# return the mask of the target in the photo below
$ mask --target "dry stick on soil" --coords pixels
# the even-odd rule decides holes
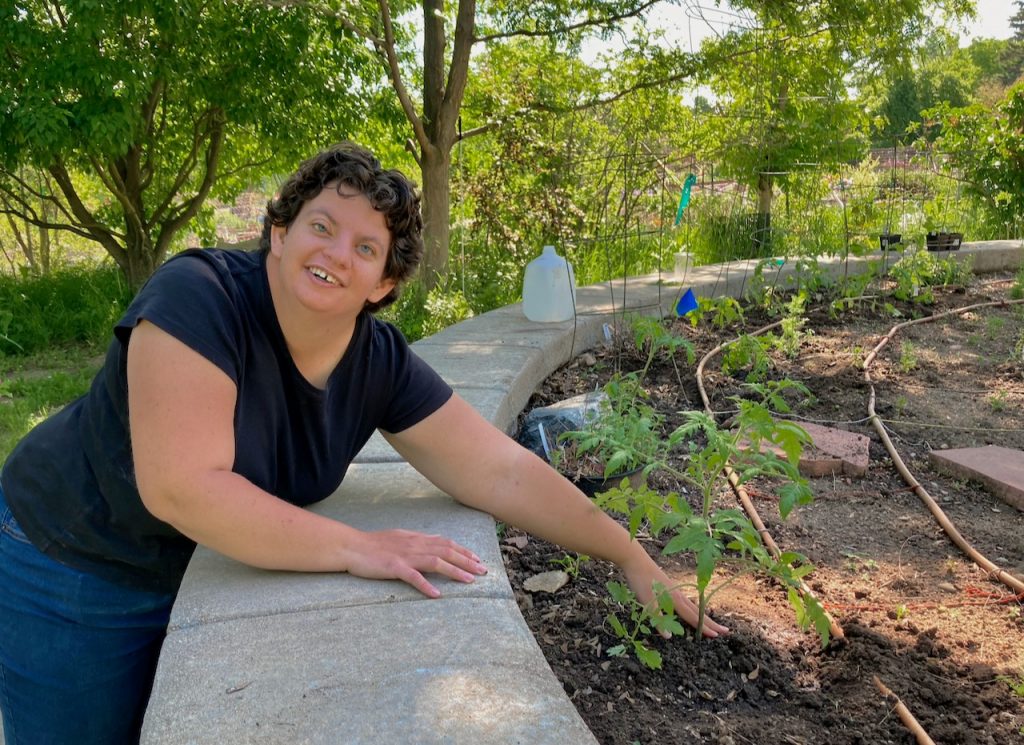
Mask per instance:
[[[765,545],[776,560],[780,558],[781,552],[761,518],[745,489],[739,482],[739,478],[731,468],[726,467],[723,472],[746,513],[757,530]],[[703,382],[703,370],[707,361],[731,344],[738,341],[734,339],[719,345],[705,355],[696,368],[696,381],[705,409],[709,415],[714,416]],[[845,639],[845,634],[841,626],[835,620],[804,581],[800,580],[797,588],[803,596],[814,598],[821,606],[829,622],[832,638]],[[758,336],[782,325],[782,320],[753,331],[749,336]]]
[[[935,501],[909,470],[896,450],[882,422],[875,412],[875,389],[870,374],[870,365],[885,346],[899,331],[908,326],[932,321],[948,316],[958,314],[985,307],[1002,307],[1024,303],[1024,300],[1011,300],[980,303],[895,325],[872,351],[866,357],[864,363],[864,380],[869,384],[870,392],[868,403],[868,412],[870,420],[902,477],[924,503],[951,540],[972,560],[991,576],[1013,589],[1018,594],[1024,592],[1024,581],[1003,570],[985,557],[966,541]]]
[[[881,682],[877,675],[873,675],[873,681],[875,685],[884,697],[895,700],[895,709],[904,725],[908,728],[915,737],[918,745],[936,745],[930,737],[922,727],[913,715],[897,695]]]

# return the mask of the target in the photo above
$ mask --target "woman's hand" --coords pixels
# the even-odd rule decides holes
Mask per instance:
[[[670,580],[664,572],[646,553],[640,545],[636,544],[637,551],[634,558],[620,565],[628,584],[638,600],[648,608],[657,613],[658,604],[653,592],[653,584],[657,583],[670,590],[676,615],[693,628],[697,627],[699,619],[699,610],[696,604],[677,589],[671,589],[678,586]],[[703,637],[713,638],[729,633],[728,628],[717,623],[705,614],[703,629]],[[664,630],[661,635],[667,639],[672,635]]]
[[[450,540],[437,535],[429,535],[407,530],[394,529],[374,532],[355,531],[345,546],[343,559],[348,573],[365,578],[378,579],[397,579],[405,582],[431,598],[440,597],[440,591],[423,576],[425,572],[436,573],[464,583],[473,582],[476,576],[486,574],[486,568],[472,551]]]

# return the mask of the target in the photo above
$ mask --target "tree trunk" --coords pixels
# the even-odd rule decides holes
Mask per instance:
[[[758,177],[758,205],[754,228],[753,245],[756,257],[761,257],[769,255],[771,250],[771,219],[773,192],[773,181],[770,174],[762,172]]]
[[[447,272],[450,231],[449,217],[450,205],[450,149],[432,147],[421,154],[423,234],[425,253],[420,275],[422,281],[428,290],[434,287]]]
[[[39,239],[38,248],[38,256],[39,268],[42,275],[47,276],[52,272],[50,229],[43,227],[38,227],[38,234]],[[56,209],[53,205],[42,202],[40,206],[40,210],[44,219],[50,222],[57,221]]]
[[[123,255],[114,257],[133,291],[137,291],[153,273],[163,260],[163,252],[159,251],[153,244],[151,238],[146,232],[137,230],[129,226],[126,232],[126,237]]]

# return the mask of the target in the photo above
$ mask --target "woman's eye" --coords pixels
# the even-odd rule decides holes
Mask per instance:
[[[321,233],[327,233],[327,228],[325,224],[318,222],[313,223],[313,228],[314,232]]]
[[[359,252],[365,255],[370,256],[375,255],[375,250],[373,246],[368,244],[360,244],[358,247]]]

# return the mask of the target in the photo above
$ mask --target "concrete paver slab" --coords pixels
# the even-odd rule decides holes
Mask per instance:
[[[589,745],[596,742],[553,676],[513,600],[462,598],[287,614],[204,625],[170,633],[166,642],[142,736],[144,745],[214,744],[255,742],[329,744],[428,743]]]
[[[862,435],[801,421],[796,423],[807,431],[811,438],[811,446],[805,448],[801,453],[798,465],[800,473],[809,478],[819,478],[832,475],[844,474],[856,477],[862,477],[866,475],[869,462],[868,451],[869,439]],[[762,447],[767,447],[780,458],[786,457],[782,448],[770,443],[762,442]],[[749,447],[749,442],[741,441],[740,446],[743,450]]]
[[[981,481],[991,492],[1019,510],[1024,511],[1024,452],[1000,446],[990,445],[983,447],[931,451],[930,458],[937,468],[957,478]]]
[[[464,507],[442,493],[407,465],[354,465],[337,493],[310,510],[365,530],[401,528],[446,536],[476,552],[490,572],[467,585],[432,574],[430,579],[446,597],[513,597],[495,537],[495,523],[489,515]],[[171,615],[170,628],[175,629],[222,620],[318,609],[426,599],[416,590],[401,581],[366,580],[343,573],[303,573],[266,571],[245,565],[201,546],[191,561]]]
[[[466,388],[456,389],[456,393],[464,399],[476,410],[496,427],[506,433],[512,433],[518,417],[533,391],[518,387],[510,390],[483,388]]]
[[[405,464],[404,458],[397,453],[378,431],[375,431],[353,460],[353,464]]]
[[[808,432],[812,441],[812,447],[801,459],[800,468],[807,476],[818,477],[841,473],[855,477],[866,476],[869,464],[869,438],[860,434],[807,422],[796,422]]]

